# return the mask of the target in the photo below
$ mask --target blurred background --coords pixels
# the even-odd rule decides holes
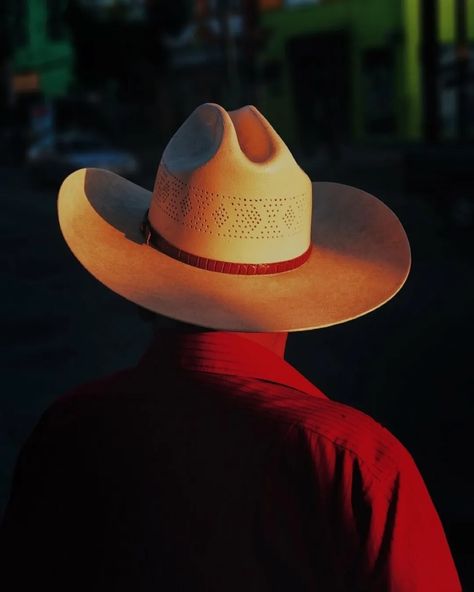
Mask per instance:
[[[287,359],[332,398],[353,405],[377,419],[401,440],[415,458],[443,522],[466,591],[474,589],[474,481],[471,466],[472,397],[472,310],[474,292],[471,259],[474,208],[474,0],[19,0],[0,1],[0,272],[2,279],[0,333],[4,337],[0,410],[0,510],[8,498],[13,467],[20,447],[47,405],[74,385],[135,363],[150,341],[150,328],[140,319],[135,306],[105,289],[85,272],[65,246],[56,222],[57,187],[68,173],[85,165],[110,169],[151,190],[161,153],[169,138],[198,104],[211,100],[231,109],[250,103],[258,107],[278,131],[312,180],[347,182],[378,196],[398,214],[412,243],[413,267],[405,289],[382,309],[350,323],[318,331],[290,335]]]

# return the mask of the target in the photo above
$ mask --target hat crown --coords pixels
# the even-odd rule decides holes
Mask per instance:
[[[224,158],[241,159],[241,166],[247,161],[249,165],[254,164],[268,164],[275,161],[279,150],[287,150],[287,156],[292,158],[291,154],[279,136],[262,115],[254,106],[248,105],[237,110],[228,112],[217,104],[207,103],[197,108],[180,127],[168,144],[163,154],[163,161],[167,167],[175,172],[191,170],[204,165],[213,158],[220,159]]]
[[[238,263],[271,263],[298,257],[309,248],[311,237],[311,217],[312,195],[311,181],[298,165],[284,142],[258,110],[251,105],[229,112],[218,105],[206,102],[195,110],[172,137],[163,154],[156,178],[149,214],[150,225],[173,246],[198,256]]]

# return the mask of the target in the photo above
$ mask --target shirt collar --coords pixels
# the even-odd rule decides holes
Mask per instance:
[[[139,362],[140,367],[179,369],[195,372],[202,372],[260,379],[287,386],[311,395],[326,398],[324,394],[291,365],[276,354],[256,342],[246,339],[231,332],[211,331],[182,332],[169,330],[161,330],[156,334],[152,343]]]

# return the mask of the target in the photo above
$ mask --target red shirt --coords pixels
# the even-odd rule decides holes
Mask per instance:
[[[307,591],[453,592],[462,590],[440,520],[412,457],[393,435],[364,413],[329,399],[283,359],[259,345],[231,333],[207,332],[181,334],[161,332],[137,366],[81,387],[55,402],[45,413],[21,451],[16,467],[11,496],[0,533],[0,585],[12,578],[7,590],[22,590],[33,583],[48,590],[207,591]]]

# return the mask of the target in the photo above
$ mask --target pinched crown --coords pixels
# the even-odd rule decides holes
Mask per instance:
[[[290,151],[268,122],[254,106],[247,106],[229,113],[217,104],[204,104],[197,108],[172,137],[165,150],[158,170],[148,217],[151,227],[164,239],[176,248],[200,257],[236,263],[272,263],[297,258],[309,249],[311,238],[312,185],[309,178],[296,163]]]

